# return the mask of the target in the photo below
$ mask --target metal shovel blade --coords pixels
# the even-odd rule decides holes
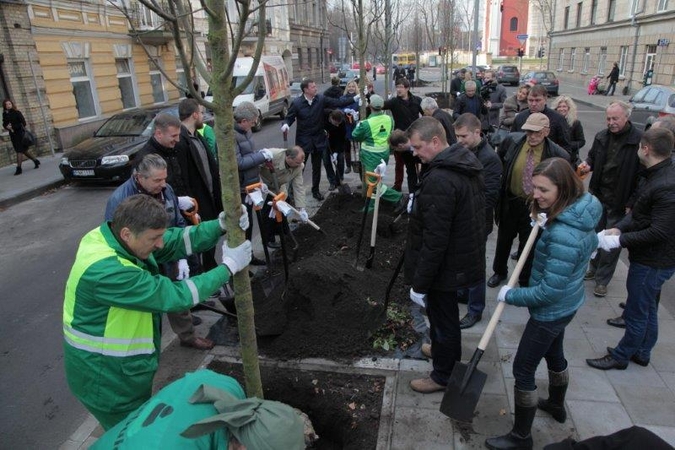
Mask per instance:
[[[462,391],[462,383],[469,365],[458,362],[455,364],[444,395],[440,408],[441,412],[455,421],[471,423],[473,419],[475,408],[478,402],[487,378],[487,374],[477,369],[474,369],[463,392]]]

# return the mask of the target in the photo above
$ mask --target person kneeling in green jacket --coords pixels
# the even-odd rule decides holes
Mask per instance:
[[[164,205],[151,196],[140,194],[128,197],[119,204],[112,219],[86,234],[81,241],[66,285],[63,311],[64,357],[66,377],[71,391],[96,418],[105,430],[114,426],[151,397],[153,378],[158,366],[161,340],[161,313],[185,310],[205,300],[234,274],[248,266],[251,258],[251,242],[247,241],[232,249],[224,240],[222,264],[209,271],[182,281],[174,281],[160,274],[159,264],[168,261],[175,261],[214,248],[225,231],[225,216],[222,212],[218,219],[183,228],[167,228],[168,216]],[[248,228],[248,218],[244,207],[238,225],[243,229]]]

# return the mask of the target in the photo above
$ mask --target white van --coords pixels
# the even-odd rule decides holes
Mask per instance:
[[[287,113],[291,100],[290,82],[286,66],[282,57],[278,56],[262,56],[255,75],[253,79],[243,92],[234,99],[233,108],[245,101],[251,102],[255,104],[259,112],[258,122],[254,125],[253,130],[258,132],[262,127],[263,119],[276,115],[283,119]],[[241,84],[248,74],[254,62],[254,57],[238,57],[235,63],[233,73],[233,83],[236,87]],[[206,100],[213,100],[207,96]]]

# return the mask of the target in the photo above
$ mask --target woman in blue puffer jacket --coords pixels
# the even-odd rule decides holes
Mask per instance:
[[[536,244],[532,271],[528,287],[512,289],[505,285],[499,293],[498,299],[512,305],[528,307],[531,316],[522,335],[513,365],[515,381],[515,422],[511,432],[503,436],[487,439],[486,446],[491,449],[531,449],[533,445],[531,434],[531,428],[537,407],[549,413],[559,422],[563,423],[566,419],[564,400],[569,380],[568,367],[563,348],[564,330],[584,301],[584,285],[583,280],[586,265],[598,244],[595,228],[601,216],[602,208],[598,200],[590,194],[585,192],[581,180],[575,175],[567,161],[561,158],[551,158],[542,162],[534,169],[532,178],[533,188],[531,211],[534,217],[541,213],[547,213],[547,221]],[[546,359],[549,375],[549,399],[538,399],[535,372],[542,358]]]

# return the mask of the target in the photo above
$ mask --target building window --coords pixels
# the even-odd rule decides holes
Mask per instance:
[[[613,22],[614,20],[616,5],[616,0],[609,0],[608,5],[608,9],[607,22]]]
[[[657,12],[660,12],[668,10],[668,0],[659,0],[657,8]]]
[[[584,55],[582,67],[582,72],[583,74],[587,74],[589,70],[590,60],[590,48],[585,48],[584,53]]]
[[[68,60],[67,63],[74,95],[79,118],[82,119],[98,116],[97,103],[95,97],[95,89],[90,74],[88,60]]]
[[[643,72],[645,74],[648,70],[652,70],[655,62],[657,49],[657,45],[647,45],[646,47],[645,64]]]
[[[569,27],[569,20],[570,8],[571,7],[567,6],[564,11],[564,28],[566,31]]]
[[[177,49],[175,51],[175,59],[176,75],[177,83],[180,87],[179,92],[180,98],[188,96],[189,91],[185,71]]]
[[[518,18],[516,17],[512,17],[510,20],[510,24],[509,29],[511,32],[515,32],[518,31]]]
[[[639,0],[632,0],[630,12],[630,16],[628,17],[632,17],[637,14],[642,12],[642,9],[640,5],[642,2]]]
[[[606,66],[607,56],[607,47],[601,47],[600,49],[600,53],[598,67],[598,74],[603,75],[604,75]]]
[[[150,68],[149,73],[152,89],[153,101],[155,103],[161,103],[167,100],[166,92],[164,86],[164,82],[163,77],[159,69],[162,65],[162,61],[160,57],[156,57],[149,60],[149,64]]]
[[[137,107],[136,97],[134,88],[133,73],[131,66],[132,64],[130,59],[126,58],[116,58],[115,62],[117,73],[118,84],[120,91],[123,107],[125,109]]]
[[[579,2],[577,5],[576,18],[576,26],[577,28],[581,27],[582,11],[582,2]]]
[[[577,48],[572,48],[571,50],[569,62],[569,71],[572,72],[575,70],[576,49]]]
[[[563,71],[565,53],[564,50],[565,49],[560,49],[559,52],[559,57],[558,66],[557,70],[559,71]]]
[[[303,63],[302,48],[298,48],[297,50],[298,58],[298,64],[299,70],[302,72],[304,70]]]
[[[307,62],[308,70],[312,70],[313,68],[312,54],[312,50],[311,48],[307,48]]]
[[[598,0],[592,0],[591,7],[591,11],[590,24],[592,25],[596,24],[597,16],[597,14]]]
[[[621,46],[620,49],[619,71],[620,76],[625,76],[625,71],[627,63],[628,46]]]

